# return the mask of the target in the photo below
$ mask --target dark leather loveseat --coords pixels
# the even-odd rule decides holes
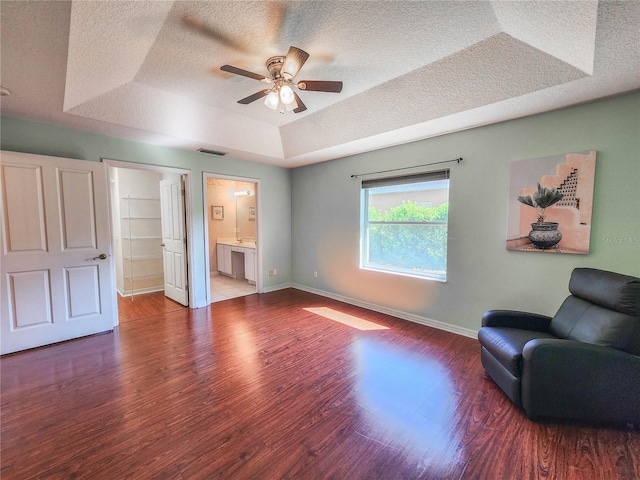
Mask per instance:
[[[640,425],[640,278],[589,268],[577,268],[572,273],[569,285],[570,296],[565,300],[554,317],[514,311],[492,310],[484,314],[478,337],[481,344],[481,361],[487,373],[514,403],[523,408],[528,418],[550,417]]]

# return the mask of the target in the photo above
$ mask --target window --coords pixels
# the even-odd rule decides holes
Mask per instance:
[[[441,281],[446,281],[449,177],[449,170],[444,170],[415,175],[369,180],[362,181],[361,268],[435,279]]]

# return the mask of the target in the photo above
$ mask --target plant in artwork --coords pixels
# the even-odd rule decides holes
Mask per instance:
[[[518,201],[526,205],[529,205],[537,210],[538,219],[538,223],[543,223],[545,218],[545,209],[557,203],[563,198],[563,194],[555,188],[548,188],[541,186],[539,182],[537,185],[537,191],[532,195],[518,196]]]

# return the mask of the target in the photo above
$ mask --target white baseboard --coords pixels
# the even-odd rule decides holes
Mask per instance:
[[[122,297],[128,297],[143,294],[156,292],[160,291],[164,291],[164,287],[148,287],[150,288],[142,289],[137,289],[132,292],[130,290],[126,292],[124,292],[118,288],[117,290],[118,294]]]
[[[398,318],[434,328],[474,339],[477,339],[477,331],[432,319],[390,308],[354,299],[333,293],[293,283],[290,287],[329,298],[349,304],[357,306],[381,313],[390,315]]]
[[[268,293],[293,287],[294,286],[290,283],[285,283],[287,284],[281,284],[273,286],[263,288],[261,293]]]

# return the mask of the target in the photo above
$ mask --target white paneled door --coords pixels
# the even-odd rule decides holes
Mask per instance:
[[[160,181],[162,229],[162,240],[164,264],[164,272],[165,296],[183,305],[188,306],[187,264],[184,193],[183,178],[179,175],[173,175]]]
[[[115,324],[114,300],[115,288],[110,261],[111,241],[109,229],[106,167],[101,163],[3,151],[0,155],[0,183],[2,210],[0,319],[1,353],[5,354],[111,330]]]

